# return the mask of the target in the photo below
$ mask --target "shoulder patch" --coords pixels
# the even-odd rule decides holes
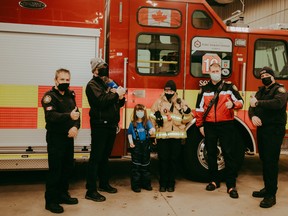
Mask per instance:
[[[286,89],[283,87],[279,87],[278,90],[280,93],[286,93]]]
[[[238,91],[238,88],[234,85],[231,87],[236,91]]]
[[[44,103],[46,104],[50,103],[52,99],[50,95],[46,95],[43,100]]]

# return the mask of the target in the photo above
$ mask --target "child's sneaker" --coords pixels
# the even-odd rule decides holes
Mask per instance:
[[[137,187],[131,189],[136,193],[137,193],[141,192],[141,188]]]

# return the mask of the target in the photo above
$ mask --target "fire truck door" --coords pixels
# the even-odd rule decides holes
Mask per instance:
[[[168,80],[174,80],[177,86],[178,93],[181,96],[184,86],[185,68],[184,63],[185,55],[184,51],[185,43],[186,11],[186,3],[177,2],[177,7],[175,7],[175,2],[155,1],[156,7],[152,6],[146,1],[130,1],[130,12],[129,25],[130,23],[129,34],[129,59],[127,80],[127,84],[129,88],[128,103],[128,110],[132,110],[137,103],[142,103],[149,109],[162,92],[165,84]]]

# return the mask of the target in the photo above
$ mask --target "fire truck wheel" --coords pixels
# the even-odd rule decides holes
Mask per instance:
[[[205,146],[205,140],[199,131],[199,129],[195,126],[191,126],[187,132],[187,137],[186,144],[184,147],[184,161],[185,173],[188,179],[190,179],[196,181],[204,182],[208,182],[208,175],[207,156]]]
[[[207,153],[205,146],[205,140],[201,134],[200,135],[199,129],[195,126],[191,126],[187,132],[187,137],[186,144],[183,151],[185,172],[187,178],[196,181],[204,182],[208,182],[209,180],[208,172]],[[237,139],[240,143],[237,143],[237,156],[236,154],[238,170],[240,169],[243,162],[244,156],[244,150],[243,143],[241,140],[241,134],[237,132]],[[225,166],[224,160],[221,148],[218,143],[218,171],[219,169],[221,179],[225,178],[224,170]]]

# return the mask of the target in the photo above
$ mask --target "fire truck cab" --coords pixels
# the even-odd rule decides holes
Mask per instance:
[[[49,89],[48,80],[53,80],[53,71],[64,64],[72,73],[72,83],[78,97],[77,102],[82,114],[82,124],[80,137],[75,142],[79,158],[86,159],[90,144],[89,129],[89,107],[85,94],[85,85],[92,76],[89,66],[90,58],[99,56],[105,59],[109,65],[110,77],[128,90],[126,106],[121,111],[121,131],[118,135],[113,152],[113,156],[122,156],[127,155],[126,129],[129,125],[132,111],[135,104],[142,103],[149,109],[161,93],[167,80],[173,79],[177,85],[178,93],[194,110],[199,87],[209,79],[208,68],[211,63],[218,62],[222,68],[222,77],[226,80],[232,81],[238,88],[245,102],[244,108],[236,113],[239,147],[239,163],[243,158],[244,152],[257,153],[257,141],[255,137],[255,129],[252,125],[247,114],[250,96],[261,84],[258,71],[266,65],[274,69],[277,81],[287,86],[288,71],[287,64],[287,47],[288,33],[284,30],[264,30],[233,26],[226,26],[205,0],[166,0],[150,1],[142,0],[134,1],[130,0],[74,1],[67,4],[61,0],[56,3],[51,1],[5,0],[5,6],[0,8],[0,27],[1,47],[6,45],[6,51],[1,48],[0,55],[5,58],[0,58],[1,65],[0,98],[0,120],[1,148],[6,150],[0,152],[0,160],[17,148],[17,153],[24,150],[25,160],[33,155],[39,146],[45,147],[43,111],[39,102],[45,90]],[[184,162],[188,176],[200,180],[207,178],[207,167],[205,147],[205,141],[194,124],[195,120],[187,126],[188,137],[184,149]],[[21,98],[14,88],[25,89],[24,102],[25,97],[29,98],[29,88],[34,90],[33,101],[26,106],[18,102]],[[219,146],[219,170],[225,166]],[[27,123],[33,110],[34,125]],[[18,124],[20,111],[26,115],[20,121],[25,123]],[[287,134],[283,142],[283,147],[287,148]],[[19,67],[18,60],[21,56],[25,58]],[[24,140],[33,141],[34,146]],[[17,167],[14,162],[8,166]],[[47,67],[41,68],[44,61]],[[19,50],[24,52],[19,57]],[[15,75],[14,66],[18,69]],[[19,132],[22,137],[16,137]]]

